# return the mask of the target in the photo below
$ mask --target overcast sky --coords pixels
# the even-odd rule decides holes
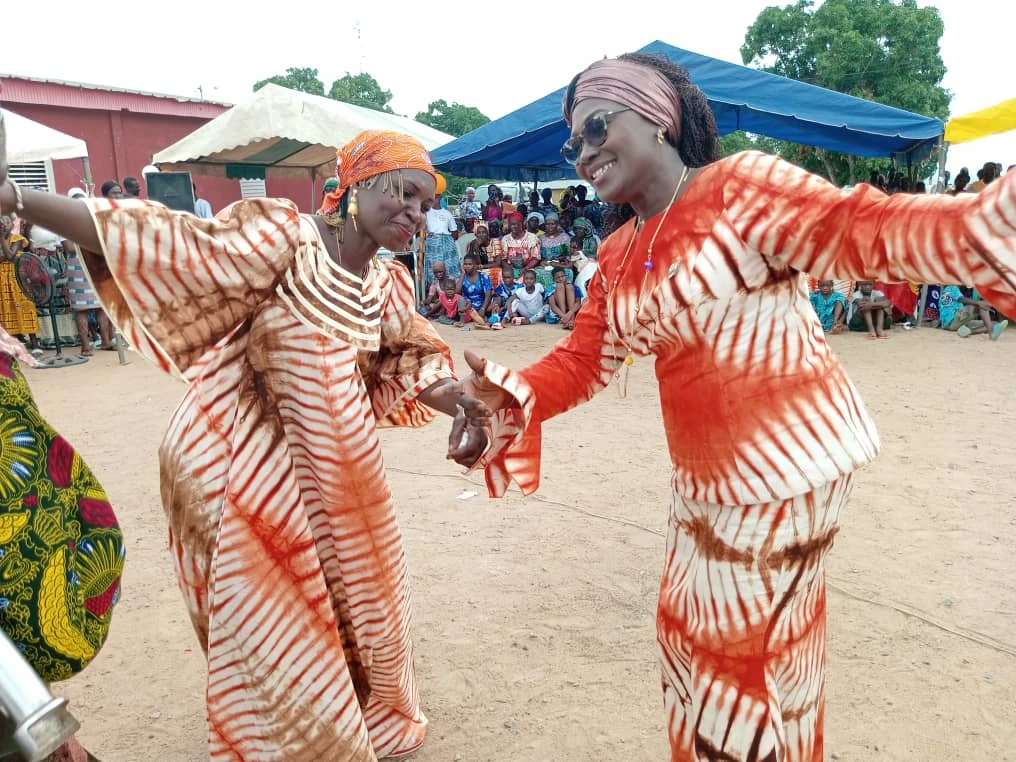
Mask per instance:
[[[256,3],[174,0],[168,3],[83,3],[78,0],[20,1],[10,21],[0,72],[100,84],[197,97],[201,86],[205,98],[235,102],[250,95],[252,83],[293,66],[317,68],[326,86],[346,72],[367,71],[394,94],[393,110],[411,116],[439,98],[475,106],[494,119],[564,85],[574,73],[596,58],[636,49],[655,39],[740,64],[739,49],[749,25],[769,3],[762,0],[714,0],[698,3],[664,3],[659,0],[613,0],[599,4],[609,12],[591,12],[592,3],[566,2],[511,3],[338,0],[319,2],[288,0],[259,11]],[[1013,57],[1006,41],[1009,14],[998,0],[919,0],[939,8],[946,28],[941,47],[948,73],[943,84],[954,93],[953,114],[964,114],[1015,95],[1006,89]],[[1016,132],[953,148],[950,152],[950,169],[996,160],[1007,166],[1016,162]],[[14,32],[37,43],[13,48]],[[668,7],[666,22],[654,8]]]

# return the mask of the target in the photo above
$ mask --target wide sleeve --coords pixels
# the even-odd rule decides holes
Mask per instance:
[[[361,352],[357,363],[366,387],[378,426],[421,426],[434,419],[435,411],[421,403],[417,398],[420,393],[439,380],[455,378],[450,350],[437,334],[430,323],[415,310],[415,295],[412,277],[406,267],[397,261],[381,260],[380,265],[383,270],[382,276],[390,281],[385,287],[388,291],[382,314],[380,349],[376,352]]]
[[[862,184],[847,192],[783,160],[757,152],[747,152],[730,158],[733,177],[723,184],[724,204],[743,241],[761,254],[816,277],[926,283],[960,284],[975,287],[1004,314],[1016,314],[1016,172],[1008,174],[977,195],[885,194],[871,186]]]
[[[627,353],[621,343],[616,343],[607,323],[606,302],[606,283],[602,270],[598,270],[590,280],[588,301],[578,313],[573,330],[540,360],[516,372],[485,359],[484,376],[512,396],[510,404],[495,414],[490,447],[473,468],[484,467],[489,494],[493,497],[502,497],[513,480],[525,495],[538,489],[540,481],[542,422],[588,400],[608,385]]]
[[[273,289],[294,258],[300,239],[300,216],[291,201],[262,199],[237,202],[213,219],[203,219],[150,202],[93,200],[88,203],[103,251],[82,253],[91,282],[108,316],[135,348],[166,371],[186,378],[188,369],[211,347],[243,323]]]

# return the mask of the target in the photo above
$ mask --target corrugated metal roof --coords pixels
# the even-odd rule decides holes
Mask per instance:
[[[142,113],[211,118],[229,108],[233,104],[155,93],[130,90],[93,84],[35,78],[10,74],[0,74],[0,102],[113,111],[125,110],[138,113]]]

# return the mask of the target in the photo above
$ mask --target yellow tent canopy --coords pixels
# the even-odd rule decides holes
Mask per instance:
[[[1016,129],[1016,98],[1012,98],[987,108],[951,119],[946,124],[944,136],[945,143],[953,144],[965,142]]]

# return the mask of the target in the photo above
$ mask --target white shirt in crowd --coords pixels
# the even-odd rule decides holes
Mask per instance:
[[[583,298],[588,297],[588,284],[593,275],[597,270],[597,262],[586,259],[586,264],[582,266],[574,280],[574,284],[579,290]]]
[[[523,284],[518,286],[513,293],[522,306],[522,310],[524,314],[531,315],[536,313],[543,307],[545,298],[545,291],[544,286],[540,283],[536,283],[532,293],[528,292]]]
[[[433,208],[427,211],[426,221],[428,234],[443,235],[449,235],[457,231],[457,225],[454,217],[448,210],[441,208]]]
[[[31,244],[32,248],[42,249],[49,251],[55,251],[61,247],[63,238],[55,233],[38,225],[33,225],[30,232]]]

